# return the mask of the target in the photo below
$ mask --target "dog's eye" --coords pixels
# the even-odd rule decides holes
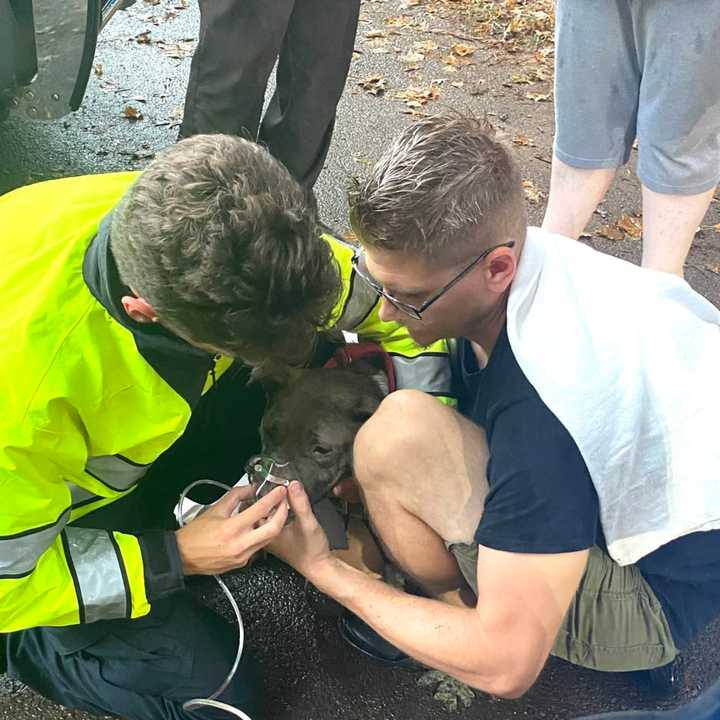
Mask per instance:
[[[319,445],[313,446],[313,454],[317,457],[325,457],[332,452],[332,448],[325,446]]]

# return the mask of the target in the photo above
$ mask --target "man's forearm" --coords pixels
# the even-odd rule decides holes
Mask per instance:
[[[431,667],[447,673],[470,685],[491,693],[502,695],[511,694],[517,661],[516,652],[485,627],[477,610],[454,607],[438,601],[405,594],[333,558],[309,578],[321,591],[331,596],[359,616],[385,638],[410,656]]]

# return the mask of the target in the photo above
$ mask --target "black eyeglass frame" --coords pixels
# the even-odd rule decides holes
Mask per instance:
[[[489,248],[482,253],[438,291],[422,303],[419,307],[399,300],[390,294],[368,274],[362,271],[359,266],[360,259],[364,250],[357,248],[351,260],[351,264],[354,271],[377,295],[388,301],[391,305],[415,320],[422,320],[422,313],[427,311],[432,305],[460,281],[475,267],[491,253],[501,247],[513,248],[515,241],[510,241],[498,244]]]

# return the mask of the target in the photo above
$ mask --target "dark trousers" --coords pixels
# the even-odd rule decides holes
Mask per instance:
[[[192,63],[180,137],[203,133],[245,134],[264,144],[300,182],[312,187],[322,168],[332,136],[337,104],[344,88],[352,56],[361,0],[199,0],[201,19],[199,42]],[[260,119],[269,75],[278,57],[277,86],[261,124]]]
[[[688,703],[672,710],[630,711],[622,711],[614,713],[594,715],[590,717],[579,718],[576,720],[718,720],[720,716],[720,680],[718,680],[701,695]]]
[[[184,712],[181,704],[192,698],[205,698],[217,689],[231,668],[237,648],[237,630],[213,611],[200,604],[186,591],[154,604],[148,616],[134,620],[112,620],[64,628],[35,628],[0,636],[6,645],[7,673],[59,704],[101,714],[115,714],[133,720],[189,720],[193,718],[227,718],[227,714],[215,710]],[[246,386],[247,372],[231,369],[201,401],[184,436],[155,463],[136,491],[128,497],[81,519],[76,525],[128,531],[174,527],[172,510],[182,489],[196,478],[209,477],[233,484],[242,473],[245,460],[259,449],[258,427],[264,406],[264,394],[258,386]],[[234,681],[219,699],[242,709],[256,720],[260,720],[254,665],[247,650]],[[192,493],[194,499],[205,502],[216,499],[216,491]]]

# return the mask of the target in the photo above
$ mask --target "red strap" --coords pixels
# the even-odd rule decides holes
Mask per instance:
[[[363,359],[381,359],[388,379],[388,388],[390,393],[396,390],[395,374],[391,356],[383,350],[381,346],[375,343],[369,342],[363,343],[350,343],[340,347],[323,367],[331,369],[336,368],[350,368],[354,362]],[[381,363],[373,363],[379,365]]]

